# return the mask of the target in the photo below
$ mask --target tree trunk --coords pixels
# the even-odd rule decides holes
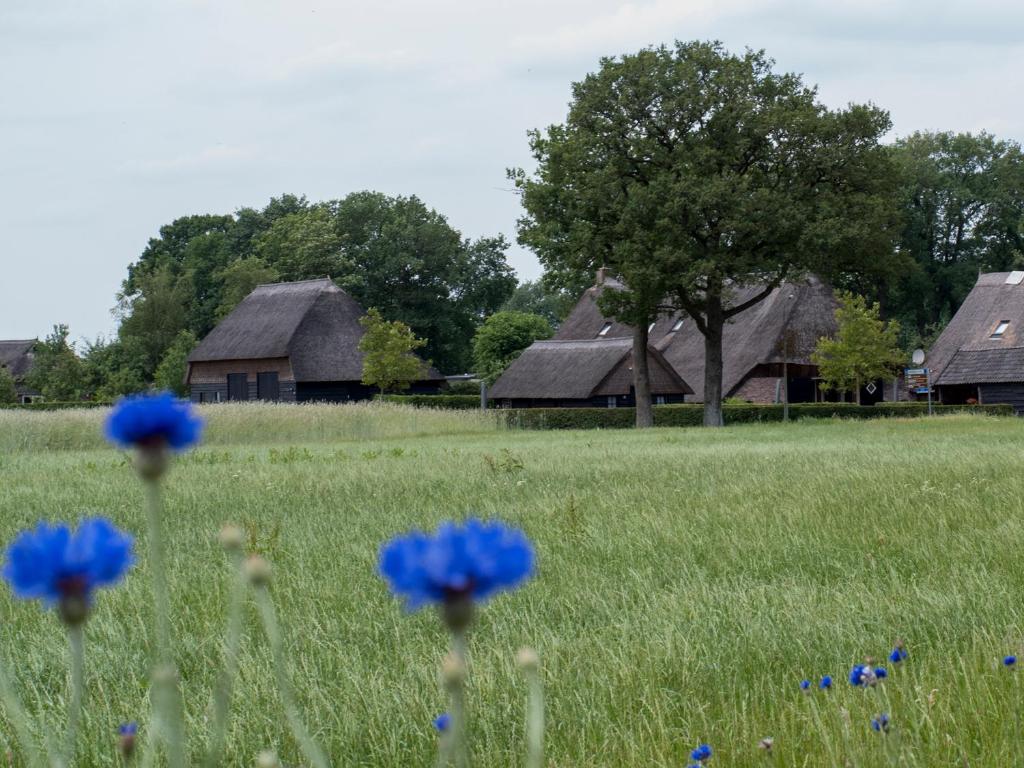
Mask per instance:
[[[855,401],[858,406],[861,405],[861,394],[860,390],[861,390],[859,379],[855,379]]]
[[[722,405],[723,387],[723,342],[724,316],[721,300],[717,297],[708,297],[706,309],[705,358],[704,387],[704,427],[721,427],[723,423]]]
[[[653,415],[650,386],[650,377],[647,352],[649,335],[647,322],[641,322],[636,325],[633,336],[633,357],[635,408],[635,428],[647,428],[653,426]]]

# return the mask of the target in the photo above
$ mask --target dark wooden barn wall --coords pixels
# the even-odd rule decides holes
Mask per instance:
[[[1018,415],[1024,413],[1024,383],[1002,383],[1000,384],[979,384],[982,404],[1011,404]]]

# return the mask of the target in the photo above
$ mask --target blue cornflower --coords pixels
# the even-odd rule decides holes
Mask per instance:
[[[139,394],[121,399],[114,407],[105,423],[105,434],[110,441],[122,447],[159,448],[168,447],[176,451],[187,449],[199,441],[203,425],[202,421],[188,402],[178,399],[167,391],[155,394]]]
[[[135,749],[135,740],[138,728],[137,722],[132,721],[120,725],[118,730],[119,738],[118,748],[124,760],[130,759]]]
[[[692,751],[690,756],[692,760],[696,761],[697,763],[701,763],[711,758],[713,752],[709,744],[701,744]]]
[[[800,688],[805,691],[809,689],[811,685],[810,680],[805,679],[800,682]]]
[[[871,728],[877,732],[887,732],[889,728],[889,718],[887,714],[883,713],[871,720]]]
[[[822,677],[819,684],[819,688],[823,690],[831,689],[833,681],[831,677],[827,675]]]
[[[451,717],[449,713],[443,713],[436,717],[433,722],[434,728],[440,733],[446,732],[450,726],[451,721]]]
[[[890,662],[894,664],[897,664],[904,660],[908,657],[908,652],[901,646],[896,646],[888,657]]]
[[[1007,667],[1012,667],[1016,665],[1017,661],[1017,657],[1014,655],[1006,655],[1003,660],[1003,665]]]
[[[849,682],[855,686],[871,687],[877,684],[878,680],[883,679],[887,677],[887,671],[882,667],[873,668],[870,664],[854,665],[849,676]]]
[[[132,736],[137,735],[138,725],[135,721],[120,724],[118,731],[119,736]]]
[[[133,539],[104,518],[85,520],[73,533],[65,524],[53,526],[41,522],[35,529],[21,532],[9,546],[2,574],[17,597],[24,599],[42,599],[47,606],[58,605],[63,619],[69,623],[79,623],[86,617],[94,589],[118,583],[134,562],[132,551]]]
[[[428,603],[448,605],[475,600],[484,600],[501,591],[515,588],[532,575],[534,564],[534,552],[531,543],[522,531],[495,521],[486,522],[473,518],[460,525],[445,522],[432,536],[417,530],[394,538],[381,547],[379,558],[379,571],[395,595],[404,598],[407,608],[414,610]]]

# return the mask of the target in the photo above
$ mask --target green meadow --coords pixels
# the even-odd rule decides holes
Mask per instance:
[[[484,605],[471,636],[468,686],[473,766],[522,766],[526,688],[513,659],[517,648],[531,645],[541,655],[547,698],[548,766],[686,766],[690,749],[704,741],[714,746],[713,766],[1011,766],[1024,755],[1024,675],[1001,666],[1003,655],[1024,652],[1024,420],[975,416],[853,422],[827,420],[703,430],[536,432],[501,429],[491,414],[413,410],[399,406],[308,406],[228,405],[207,407],[208,441],[177,460],[164,485],[175,642],[193,758],[199,761],[209,727],[211,697],[221,663],[232,569],[215,536],[224,523],[238,523],[249,533],[249,548],[270,560],[293,683],[308,726],[337,766],[432,766],[437,743],[430,721],[447,707],[437,673],[448,640],[434,612],[405,613],[375,572],[378,547],[396,533],[474,514],[523,527],[537,548],[538,573],[527,586]],[[101,440],[101,411],[33,413],[0,410],[0,542],[33,523],[103,515],[136,535],[138,562],[122,586],[102,593],[86,626],[87,698],[77,764],[113,767],[118,723],[138,719],[143,743],[148,729],[148,677],[153,635],[142,491],[127,457]],[[56,616],[0,587],[0,656],[41,733],[61,734],[68,676],[65,634]],[[302,765],[278,698],[268,645],[250,602],[231,712],[229,765],[251,765],[260,749],[275,748],[286,765]],[[854,689],[846,680],[850,667],[869,656],[883,660],[899,639],[910,654],[875,690]],[[799,682],[833,676],[834,690],[802,693]],[[9,719],[0,715],[0,747],[16,750]],[[891,732],[877,735],[868,723],[880,711],[890,714]],[[756,746],[766,736],[775,740],[771,755]]]

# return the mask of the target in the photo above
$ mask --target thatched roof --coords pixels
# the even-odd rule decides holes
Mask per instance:
[[[1005,272],[980,274],[976,284],[928,353],[925,364],[932,370],[932,381],[939,385],[1015,382],[1024,382],[1024,301],[1024,281],[1016,280],[1023,275]],[[1002,322],[1009,324],[998,338],[992,338],[993,333]]]
[[[789,363],[810,365],[810,357],[820,337],[834,334],[837,328],[835,314],[838,303],[829,285],[813,275],[805,280],[783,283],[760,302],[730,319],[726,324],[723,341],[724,372],[723,390],[728,397],[757,365],[782,362],[783,330],[790,336],[786,358]],[[703,399],[704,369],[704,338],[691,318],[684,313],[673,313],[660,316],[650,334],[651,344],[660,351],[679,375],[694,388],[695,400]],[[595,339],[606,324],[612,324],[605,335],[626,336],[633,332],[630,326],[603,316],[596,302],[603,290],[621,288],[621,283],[606,279],[603,284],[588,289],[559,329],[554,339]],[[730,303],[734,305],[745,301],[762,289],[754,286],[736,289]]]
[[[610,388],[623,388],[623,392],[605,392],[605,386],[622,366],[632,366],[632,338],[619,338],[536,341],[518,357],[494,384],[489,393],[494,399],[551,399],[580,400],[603,394],[626,394],[629,389],[628,381]],[[661,375],[652,375],[652,389],[654,394],[688,394],[693,391],[672,369],[656,349],[649,347],[649,363]]]
[[[234,360],[250,360],[288,357],[297,382],[359,381],[362,377],[363,355],[357,347],[365,331],[358,322],[364,313],[359,304],[328,278],[295,282],[260,285],[208,334],[189,356],[189,363]],[[439,380],[443,378],[435,369],[430,368],[425,380]]]
[[[32,353],[37,340],[0,340],[0,366],[7,368],[16,381],[22,380],[32,366],[33,357]]]

